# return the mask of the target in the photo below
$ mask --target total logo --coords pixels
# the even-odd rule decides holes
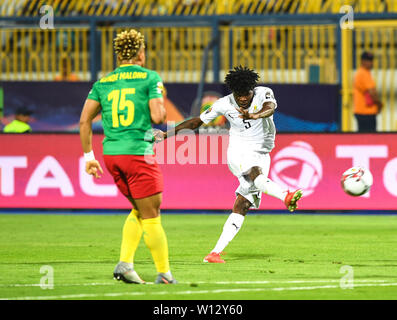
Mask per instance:
[[[273,162],[270,174],[271,179],[282,187],[291,190],[300,188],[304,190],[305,197],[312,194],[323,176],[323,169],[321,161],[314,151],[311,145],[302,141],[296,141],[279,151],[274,157],[272,161]]]

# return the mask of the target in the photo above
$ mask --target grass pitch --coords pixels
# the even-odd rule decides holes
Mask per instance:
[[[248,215],[240,232],[226,249],[225,264],[210,264],[201,262],[203,258],[214,247],[227,216],[223,215],[191,215],[163,214],[162,220],[168,239],[172,272],[180,283],[176,285],[153,285],[157,273],[149,252],[142,239],[135,258],[135,268],[148,285],[129,285],[112,279],[112,272],[118,260],[122,228],[126,215],[0,214],[0,221],[0,299],[89,299],[178,300],[315,299],[397,299],[397,216],[319,215],[288,214],[276,215]],[[49,270],[53,270],[53,288],[48,288],[51,284]]]

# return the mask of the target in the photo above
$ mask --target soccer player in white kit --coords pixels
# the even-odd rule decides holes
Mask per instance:
[[[267,177],[269,172],[270,164],[270,158],[269,154],[274,147],[276,129],[273,120],[273,114],[277,105],[273,92],[269,87],[257,86],[258,74],[252,70],[241,66],[233,69],[225,76],[225,82],[232,93],[215,101],[212,106],[198,117],[187,120],[174,128],[174,134],[183,129],[196,129],[204,123],[206,124],[223,114],[230,123],[228,152],[227,161],[230,171],[238,178],[240,184],[236,191],[236,199],[231,213],[224,225],[222,233],[214,249],[204,258],[204,262],[219,263],[225,262],[220,256],[224,249],[240,230],[246,214],[251,207],[259,208],[262,193],[275,197],[283,201],[289,211],[293,212],[297,207],[297,202],[302,196],[302,190],[299,189],[291,192],[282,188]],[[159,141],[168,137],[171,132],[162,132],[155,138]]]

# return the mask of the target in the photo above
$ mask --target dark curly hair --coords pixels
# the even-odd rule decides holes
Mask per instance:
[[[225,78],[225,82],[226,84],[232,92],[240,96],[247,95],[249,91],[254,89],[260,76],[255,71],[248,68],[240,66],[236,67],[232,70],[229,71]]]

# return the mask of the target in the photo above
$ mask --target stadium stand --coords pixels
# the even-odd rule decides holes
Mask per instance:
[[[397,3],[393,0],[374,0],[370,1],[364,0],[221,0],[217,1],[205,0],[180,0],[176,1],[158,0],[120,0],[92,1],[76,0],[72,1],[62,0],[50,0],[46,1],[38,0],[4,0],[0,6],[0,12],[1,16],[38,16],[40,7],[44,4],[49,5],[53,7],[57,15],[66,16],[84,15],[95,16],[103,15],[108,16],[145,16],[152,15],[156,16],[171,15],[222,15],[245,14],[309,14],[332,13],[339,13],[341,5],[351,5],[356,13],[374,13],[397,12]]]

